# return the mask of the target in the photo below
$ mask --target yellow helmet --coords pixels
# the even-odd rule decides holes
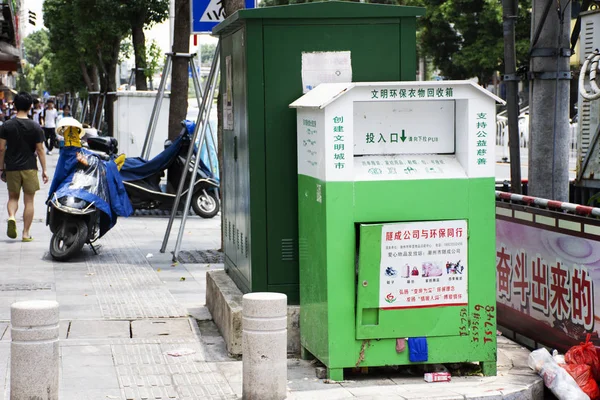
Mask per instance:
[[[64,137],[65,142],[65,146],[77,147],[81,147],[81,138],[86,134],[80,122],[74,118],[70,117],[65,117],[60,120],[57,125],[56,129],[56,133]]]

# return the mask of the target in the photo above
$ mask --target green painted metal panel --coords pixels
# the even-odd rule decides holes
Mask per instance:
[[[269,227],[267,235],[269,284],[298,283],[297,232],[297,203],[296,199],[297,181],[297,166],[287,161],[296,159],[295,111],[287,106],[302,94],[301,67],[301,52],[336,51],[351,51],[354,80],[379,80],[384,81],[398,79],[401,66],[398,50],[399,36],[398,21],[394,24],[370,25],[349,24],[305,26],[286,25],[264,26],[265,75],[269,77],[265,84],[265,112],[269,122],[266,127],[266,151],[267,165],[277,167],[267,169],[267,222]],[[374,48],[371,44],[383,35],[389,40]],[[374,70],[373,65],[379,65]]]
[[[241,11],[228,18],[213,31],[222,37],[222,52],[221,83],[223,89],[226,83],[225,58],[234,53],[244,55],[234,57],[234,100],[233,108],[235,125],[233,131],[225,131],[223,137],[224,165],[223,178],[224,196],[223,213],[224,217],[226,269],[242,291],[281,291],[287,294],[289,304],[299,303],[298,228],[295,112],[287,106],[302,94],[301,69],[301,53],[307,51],[351,51],[353,81],[393,81],[416,78],[416,52],[414,43],[402,44],[403,40],[415,41],[415,18],[424,11],[418,8],[335,2],[328,2]]]
[[[419,337],[451,336],[460,335],[461,317],[468,318],[468,312],[461,313],[461,307],[457,306],[391,310],[384,309],[380,310],[380,268],[382,245],[381,241],[382,225],[360,225],[360,246],[357,288],[356,339],[369,339]],[[401,279],[398,275],[395,279]]]
[[[222,35],[236,29],[248,19],[307,19],[314,20],[323,19],[332,20],[354,18],[375,18],[398,17],[415,17],[424,15],[426,9],[418,7],[412,7],[385,5],[330,1],[331,2],[297,4],[289,6],[270,7],[240,10],[235,13],[213,29],[213,34]]]
[[[494,194],[494,179],[490,178],[442,181],[364,182],[321,182],[314,178],[299,175],[300,239],[307,244],[301,252],[300,290],[302,302],[301,313],[301,344],[328,367],[332,376],[337,369],[359,366],[403,365],[410,364],[407,351],[400,353],[395,352],[396,339],[419,333],[427,336],[429,355],[428,363],[440,363],[478,361],[487,366],[486,373],[493,374],[496,359],[495,310]],[[398,222],[420,220],[466,219],[469,227],[468,248],[470,273],[468,283],[468,306],[453,307],[458,313],[451,312],[444,317],[451,320],[452,331],[442,336],[434,336],[426,332],[405,332],[401,328],[411,329],[415,326],[429,327],[438,309],[422,310],[421,321],[408,310],[393,310],[393,318],[386,318],[387,310],[380,310],[377,317],[369,310],[365,316],[367,322],[377,320],[385,329],[381,332],[370,332],[372,337],[361,337],[356,322],[363,299],[358,299],[363,277],[357,277],[354,266],[357,260],[357,224],[369,220],[369,209],[372,214],[372,221]],[[373,244],[381,232],[381,224],[374,224],[371,239],[365,231],[360,234],[361,251],[367,250],[364,240],[372,244],[372,253],[381,251],[380,245]],[[314,201],[317,184],[322,186],[322,204]],[[365,303],[369,309],[376,309],[377,303]],[[408,218],[406,203],[414,216]],[[349,212],[349,208],[355,208],[354,213]],[[394,211],[398,217],[393,219]]]

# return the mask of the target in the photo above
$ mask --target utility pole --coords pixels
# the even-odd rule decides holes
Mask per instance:
[[[517,0],[503,0],[503,25],[505,74],[503,78],[505,82],[507,90],[507,106],[510,156],[511,184],[511,191],[520,195],[522,191],[521,176],[520,141],[518,122],[519,107],[518,90],[518,78],[516,74],[515,24],[517,19],[518,7]]]
[[[570,36],[571,2],[564,0],[533,0],[530,78],[529,177],[529,195],[560,201],[569,201],[569,90],[571,75],[569,67],[570,47]]]

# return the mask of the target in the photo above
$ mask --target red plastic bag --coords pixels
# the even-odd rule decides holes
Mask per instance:
[[[561,367],[565,369],[575,380],[584,393],[589,396],[591,400],[596,400],[600,399],[600,390],[596,382],[593,378],[591,374],[591,366],[584,364],[561,364]]]
[[[600,380],[600,361],[595,347],[591,341],[590,343],[590,333],[586,337],[586,342],[572,347],[565,355],[565,361],[569,364],[585,364],[590,366],[593,378],[596,380]]]

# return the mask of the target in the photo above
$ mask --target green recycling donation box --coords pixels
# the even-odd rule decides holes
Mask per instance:
[[[290,105],[297,110],[298,186],[301,314],[300,325],[303,356],[314,355],[327,366],[330,379],[343,380],[343,368],[427,363],[480,362],[485,375],[495,375],[496,367],[495,253],[495,103],[503,101],[480,87],[468,81],[443,81],[439,82],[341,83],[321,84]]]

